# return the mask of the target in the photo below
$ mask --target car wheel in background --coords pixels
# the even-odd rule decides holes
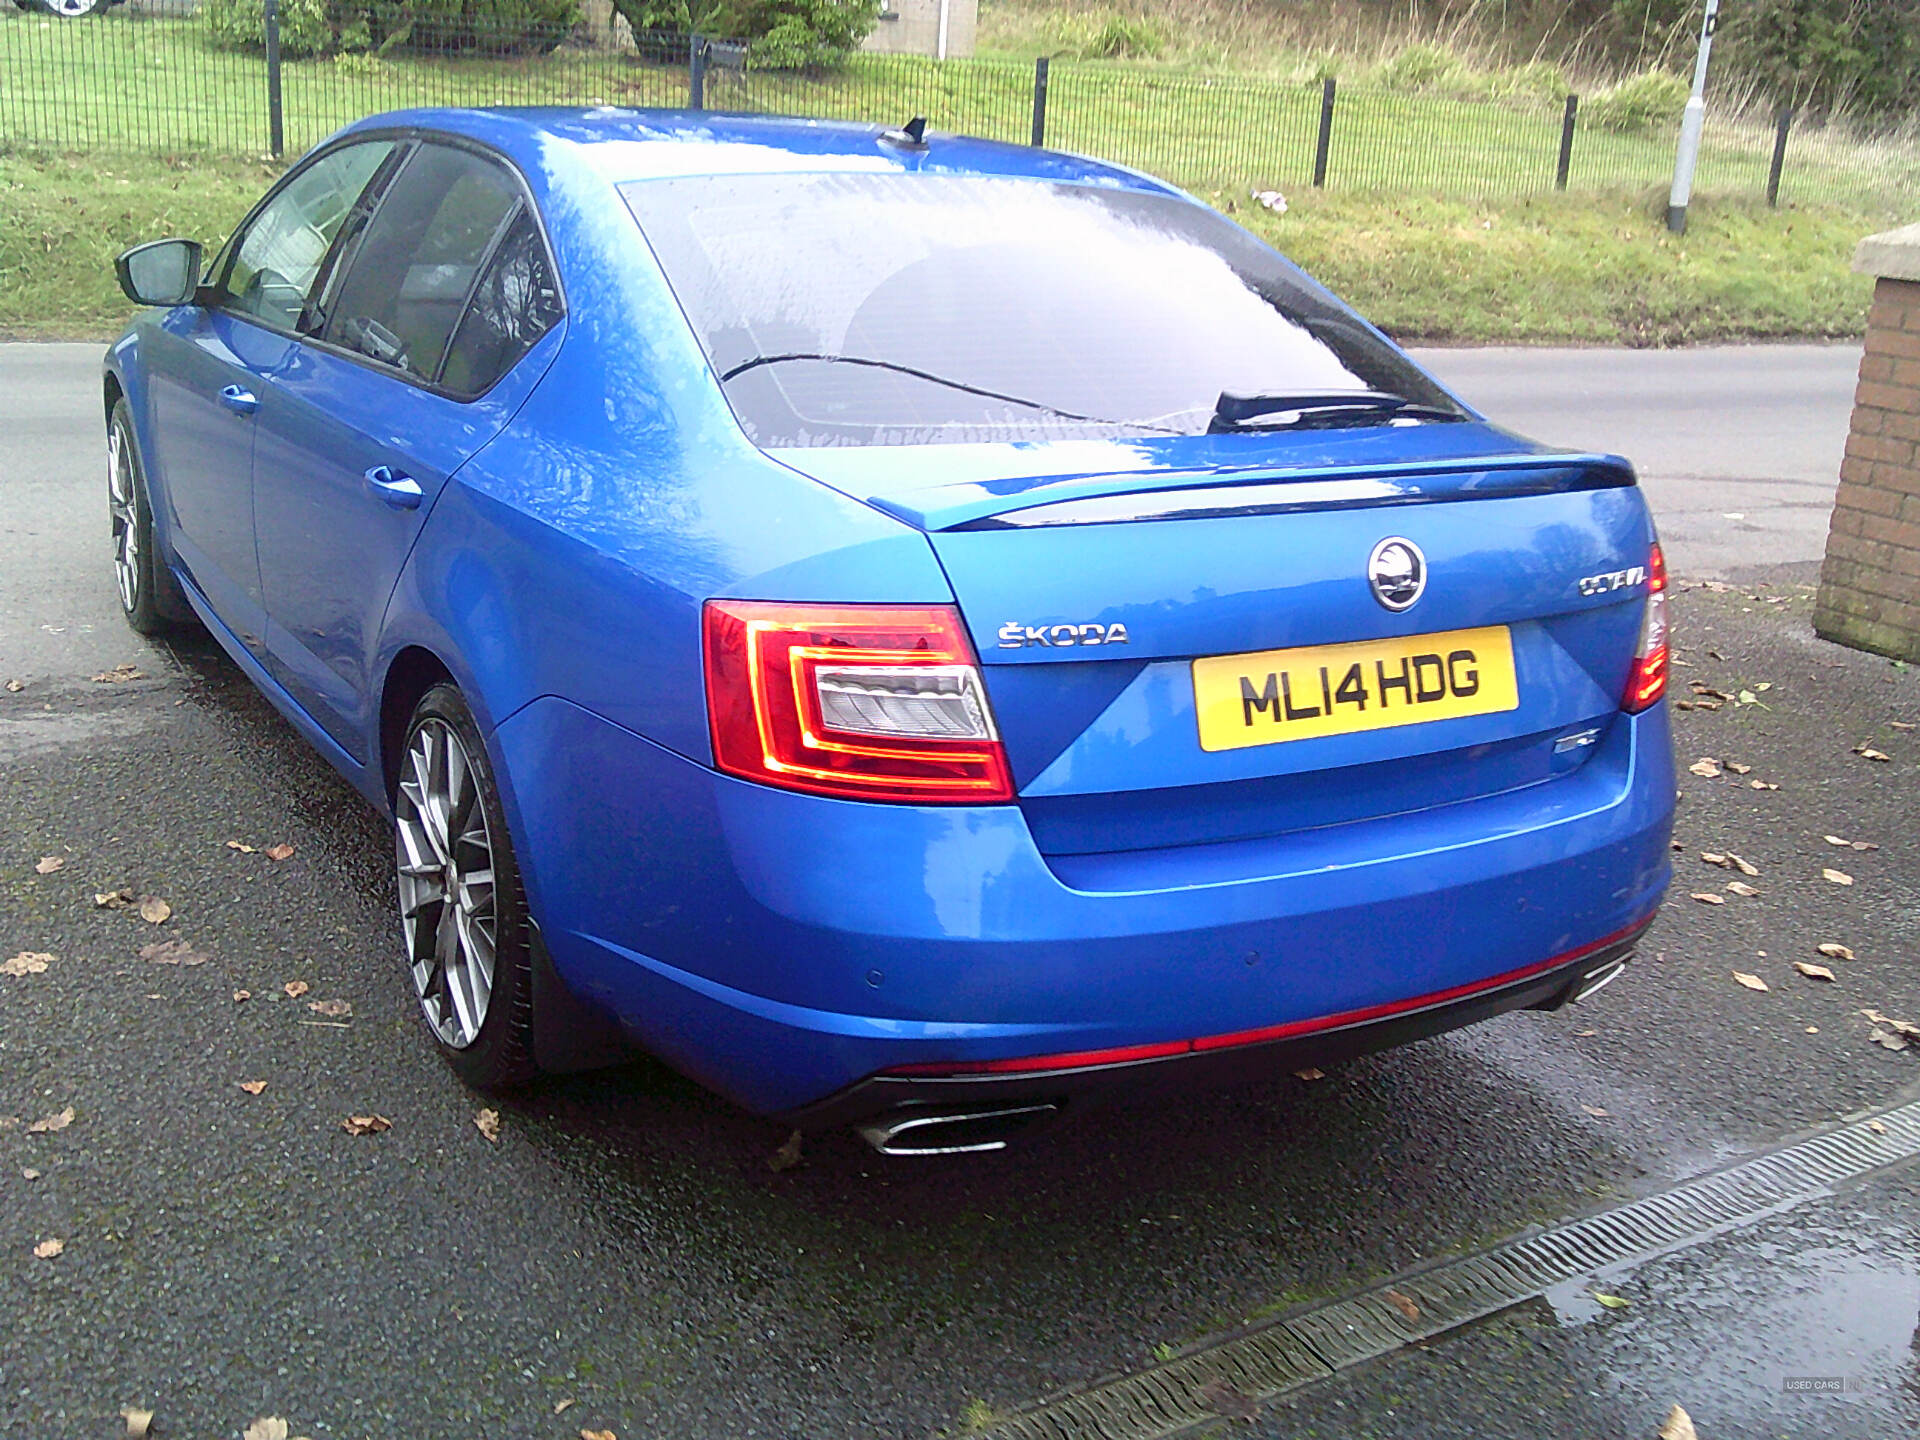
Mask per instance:
[[[503,813],[478,727],[460,691],[449,683],[430,688],[416,706],[407,729],[395,796],[397,888],[409,967],[425,1021],[443,1055],[462,1080],[481,1088],[498,1088],[524,1081],[536,1073],[531,1051],[531,960],[527,914]]]
[[[40,0],[40,8],[51,14],[67,18],[79,18],[91,15],[104,14],[110,7],[114,0]]]
[[[108,493],[114,551],[114,568],[122,611],[130,626],[139,634],[152,636],[171,630],[194,616],[178,584],[155,547],[147,483],[127,403],[123,398],[113,408],[108,429]]]

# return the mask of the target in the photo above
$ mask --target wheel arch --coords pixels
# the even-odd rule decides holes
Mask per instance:
[[[377,758],[384,791],[390,805],[397,786],[400,758],[404,748],[407,723],[420,699],[435,683],[459,684],[449,666],[431,650],[419,645],[408,645],[397,652],[387,668],[382,687],[379,713]]]

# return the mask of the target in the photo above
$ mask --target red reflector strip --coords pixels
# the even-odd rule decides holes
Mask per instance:
[[[897,1077],[954,1077],[1051,1072],[1093,1068],[1269,1043],[1418,1011],[1506,986],[1575,962],[1620,941],[1651,923],[1651,915],[1600,939],[1564,953],[1495,976],[1416,997],[1268,1027],[1204,1037],[1079,1052],[978,1061],[913,1064],[889,1067],[879,1074]]]

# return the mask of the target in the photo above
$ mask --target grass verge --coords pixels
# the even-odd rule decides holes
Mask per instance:
[[[1885,225],[1884,215],[1837,206],[1768,208],[1760,204],[1697,197],[1686,238],[1664,231],[1664,196],[1655,194],[1552,195],[1481,201],[1311,190],[1290,196],[1288,212],[1277,215],[1237,193],[1205,195],[1295,259],[1389,332],[1408,341],[1668,345],[1728,340],[1849,338],[1863,333],[1871,282],[1848,271],[1849,257],[1860,236]],[[112,277],[112,258],[129,244],[173,234],[217,244],[279,168],[242,159],[40,155],[0,152],[0,337],[105,339],[131,314]]]

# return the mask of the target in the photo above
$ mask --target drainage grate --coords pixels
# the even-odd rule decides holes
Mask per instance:
[[[1638,1201],[1470,1256],[1433,1266],[1176,1358],[1166,1364],[1062,1395],[1012,1416],[987,1433],[998,1440],[1157,1440],[1219,1418],[1219,1386],[1261,1401],[1540,1294],[1551,1286],[1618,1264],[1682,1247],[1874,1170],[1920,1155],[1920,1101],[1857,1121]],[[1385,1297],[1389,1288],[1418,1308],[1415,1320]]]

